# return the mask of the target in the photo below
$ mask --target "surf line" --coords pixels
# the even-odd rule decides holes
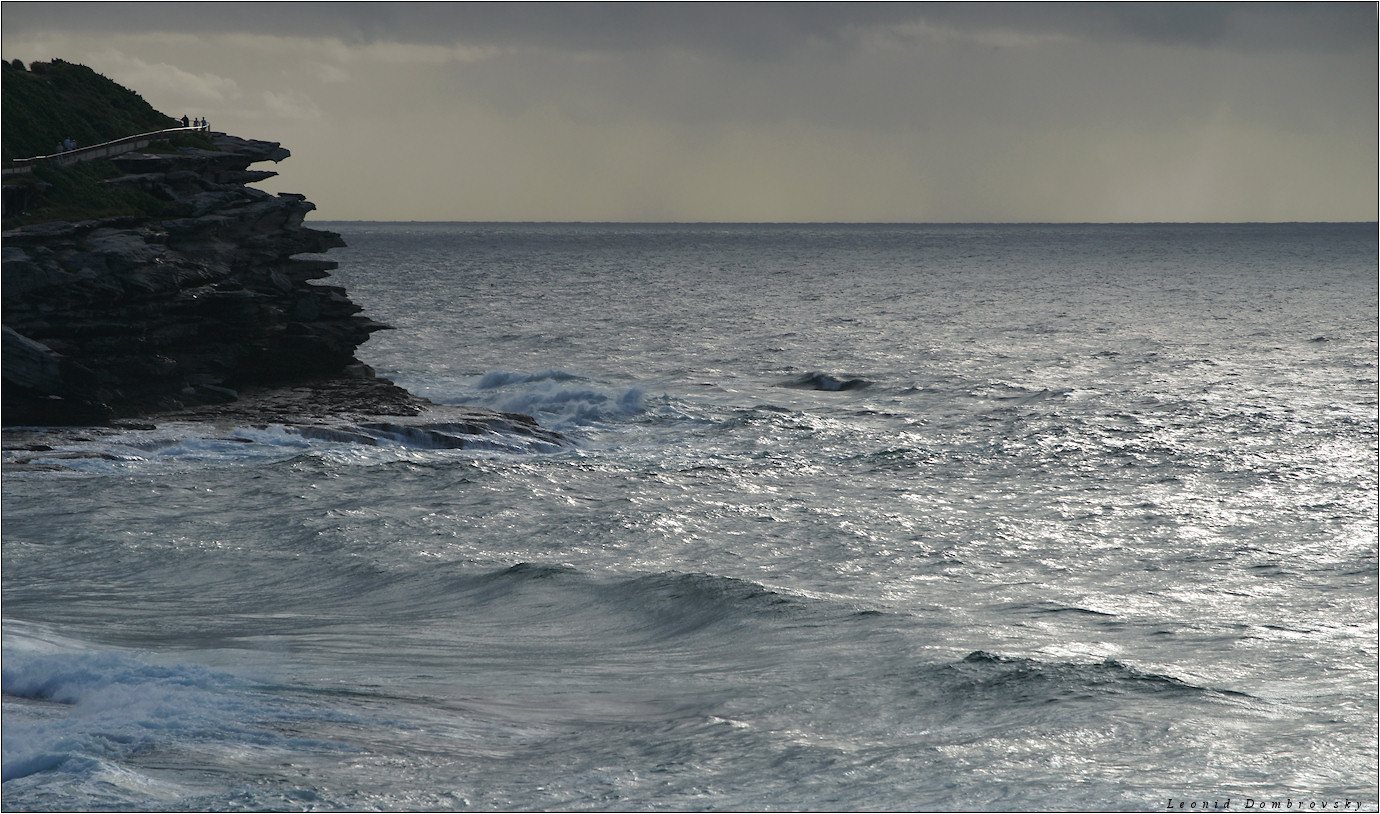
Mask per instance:
[[[1290,810],[1294,811],[1307,810],[1350,810],[1354,807],[1359,812],[1361,802],[1348,799],[1327,801],[1309,800],[1295,800],[1288,798],[1282,800],[1256,800],[1252,798],[1245,798],[1242,810]],[[1178,800],[1167,798],[1166,809],[1205,810],[1215,809],[1220,810],[1228,810],[1232,808],[1232,799],[1218,800]]]

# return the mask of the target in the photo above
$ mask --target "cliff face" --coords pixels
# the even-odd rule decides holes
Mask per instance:
[[[216,151],[186,148],[174,154],[131,153],[111,159],[125,174],[106,183],[137,188],[169,203],[164,216],[37,224],[3,232],[3,420],[5,425],[95,423],[113,418],[236,400],[238,388],[341,377],[372,380],[372,373],[355,359],[354,350],[382,325],[363,316],[341,288],[313,283],[337,266],[332,260],[297,257],[345,245],[338,234],[304,227],[303,218],[315,207],[300,195],[272,195],[245,185],[275,174],[248,169],[257,162],[281,160],[289,155],[279,144],[211,134]]]

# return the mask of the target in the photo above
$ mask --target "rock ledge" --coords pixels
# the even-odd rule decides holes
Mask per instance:
[[[315,284],[337,266],[334,261],[301,257],[345,245],[339,234],[305,227],[302,221],[315,206],[299,195],[274,195],[245,185],[275,173],[247,169],[256,162],[281,160],[290,154],[278,144],[213,133],[214,150],[186,149],[170,154],[129,153],[110,160],[125,174],[106,183],[137,187],[167,202],[166,212],[158,218],[131,217],[79,222],[48,222],[3,233],[3,421],[5,425],[84,425],[234,402],[255,388],[337,380],[349,386],[314,385],[327,400],[313,409],[337,410],[357,406],[351,399],[402,409],[422,409],[415,399],[361,365],[353,354],[372,332],[388,327],[363,316],[341,287]]]

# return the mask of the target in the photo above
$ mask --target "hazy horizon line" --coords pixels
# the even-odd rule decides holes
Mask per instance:
[[[348,218],[321,218],[312,222],[350,223],[478,224],[483,225],[616,225],[639,226],[1138,226],[1172,225],[1177,226],[1278,225],[1370,225],[1380,227],[1380,220],[1344,221],[1321,220],[1313,221],[1292,220],[1288,221],[629,221],[607,220],[472,220],[416,219],[394,220]]]

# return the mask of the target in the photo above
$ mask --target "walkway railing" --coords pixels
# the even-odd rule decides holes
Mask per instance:
[[[178,134],[209,131],[208,125],[172,128],[129,136],[103,143],[48,155],[14,159],[14,166],[3,168],[3,176],[7,177],[31,173],[36,165],[43,163],[52,163],[58,166],[68,166],[75,163],[118,155],[147,147],[152,141]]]

